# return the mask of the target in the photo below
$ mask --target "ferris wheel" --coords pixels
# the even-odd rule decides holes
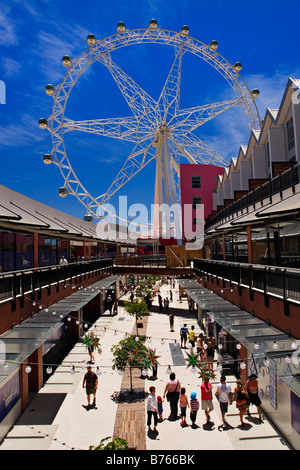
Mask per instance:
[[[47,95],[52,96],[54,101],[50,117],[39,119],[39,127],[50,131],[52,138],[52,151],[43,156],[43,161],[47,164],[52,163],[58,166],[65,184],[59,189],[59,194],[62,198],[69,194],[77,197],[87,210],[85,220],[99,219],[99,208],[107,205],[113,196],[152,161],[156,163],[154,198],[155,206],[180,204],[180,163],[187,162],[193,164],[208,164],[226,167],[228,163],[219,153],[198,137],[196,131],[203,125],[230,108],[241,107],[250,131],[260,129],[260,120],[258,111],[254,100],[259,96],[259,90],[255,89],[250,91],[239,73],[243,65],[239,61],[232,65],[217,51],[218,43],[214,40],[208,44],[202,43],[189,35],[189,28],[185,26],[178,32],[158,28],[157,21],[153,19],[145,29],[128,30],[122,21],[117,26],[117,33],[104,39],[97,40],[91,33],[87,38],[88,48],[75,60],[66,55],[62,59],[62,64],[68,69],[58,86],[48,84],[45,88]],[[66,148],[64,136],[71,131],[79,131],[131,142],[132,149],[105,193],[94,196],[88,192],[73,169]],[[73,89],[80,77],[96,62],[106,67],[128,105],[132,114],[125,117],[95,119],[75,121],[66,115],[66,105]],[[154,99],[113,60],[113,52],[119,49],[141,44],[157,44],[167,46],[174,50],[173,62],[158,99]],[[180,108],[180,99],[183,57],[191,54],[197,59],[204,61],[221,75],[232,90],[232,96],[223,101],[186,108]],[[160,233],[162,221],[158,213],[154,215],[156,229]]]

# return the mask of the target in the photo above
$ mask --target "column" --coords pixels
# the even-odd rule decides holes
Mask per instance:
[[[38,232],[34,232],[33,235],[33,240],[34,258],[34,267],[37,268],[39,263],[38,255],[39,253],[39,236]]]
[[[253,263],[252,248],[251,231],[251,226],[247,226],[247,240],[248,258],[248,263],[251,264]]]

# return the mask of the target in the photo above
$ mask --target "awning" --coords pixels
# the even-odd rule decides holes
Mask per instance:
[[[70,215],[39,202],[21,194],[0,184],[0,219],[6,226],[14,228],[19,227],[23,229],[42,231],[45,234],[55,234],[60,233],[69,238],[74,237],[79,237],[88,240],[97,240],[103,242],[108,242],[135,245],[134,233],[128,231],[126,226],[119,225],[115,223],[110,225],[111,230],[106,231],[104,225],[101,227],[95,219],[95,223],[89,222]]]
[[[291,389],[300,395],[300,389],[299,374],[300,368],[297,356],[297,351],[291,345],[296,341],[291,336],[270,325],[266,322],[230,303],[201,285],[196,286],[194,281],[193,289],[185,289],[191,299],[206,312],[210,319],[217,323],[239,343],[247,349],[258,363],[263,364],[267,358],[273,371],[280,379],[286,382]],[[179,285],[184,287],[188,284],[187,280],[179,280]]]
[[[300,211],[300,193],[296,193],[291,196],[274,203],[270,206],[255,213],[257,218],[263,218],[267,217],[276,216],[290,215],[294,213],[299,215]]]
[[[290,191],[281,198],[279,195],[276,195],[276,199],[271,202],[273,203],[268,202],[262,207],[254,209],[251,205],[245,214],[241,214],[228,221],[228,219],[206,232],[208,234],[229,230],[240,226],[261,224],[262,222],[266,223],[270,219],[274,219],[281,218],[285,216],[289,216],[300,214],[300,192],[292,193]]]
[[[84,289],[81,289],[46,309],[45,308],[25,321],[0,336],[0,364],[6,362],[10,368],[6,371],[0,366],[0,383],[13,372],[19,368],[20,364],[27,360],[40,346],[50,341],[58,340],[65,328],[66,316],[72,313],[78,311],[92,300],[103,289],[109,289],[121,277],[113,275],[105,278]]]

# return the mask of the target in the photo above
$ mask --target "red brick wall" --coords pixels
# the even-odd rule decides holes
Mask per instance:
[[[52,285],[48,296],[48,288],[43,288],[41,292],[42,294],[40,300],[38,297],[38,292],[35,292],[35,299],[36,305],[32,305],[32,299],[31,294],[26,295],[23,302],[21,299],[17,299],[15,309],[14,309],[11,301],[0,304],[0,334],[2,334],[9,330],[14,326],[31,317],[31,315],[39,312],[39,305],[41,305],[45,308],[52,305],[70,295],[74,293],[78,289],[79,285],[84,286],[84,287],[92,284],[98,281],[107,275],[95,275],[82,281],[81,284],[76,284],[76,289],[72,289],[72,286],[68,285],[64,288],[64,283],[59,283],[59,292],[56,291],[56,285]]]
[[[269,307],[265,306],[264,295],[261,293],[253,291],[253,300],[250,300],[250,293],[248,288],[241,288],[241,297],[239,294],[237,285],[233,285],[233,292],[231,292],[229,283],[225,281],[225,285],[223,288],[223,281],[219,281],[219,286],[217,285],[215,277],[213,283],[210,281],[205,282],[205,286],[212,291],[246,311],[253,314],[258,318],[264,321],[269,321],[271,325],[284,332],[290,331],[291,336],[297,339],[300,339],[300,307],[296,304],[290,303],[289,308],[289,316],[285,315],[284,310],[284,304],[282,299],[269,296]],[[222,289],[224,293],[220,293]]]

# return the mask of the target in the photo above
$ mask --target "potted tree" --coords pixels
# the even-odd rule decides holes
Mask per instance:
[[[124,372],[129,366],[130,380],[130,392],[133,393],[132,374],[132,368],[139,368],[143,367],[148,356],[148,350],[145,345],[143,339],[139,337],[135,337],[131,335],[127,338],[123,339],[116,345],[112,345],[111,351],[114,355],[112,368]]]
[[[149,314],[149,308],[145,300],[140,300],[136,299],[131,302],[124,302],[124,307],[125,311],[136,318],[136,331],[138,336],[138,328],[143,326],[143,323],[139,322],[140,319],[145,316]]]

